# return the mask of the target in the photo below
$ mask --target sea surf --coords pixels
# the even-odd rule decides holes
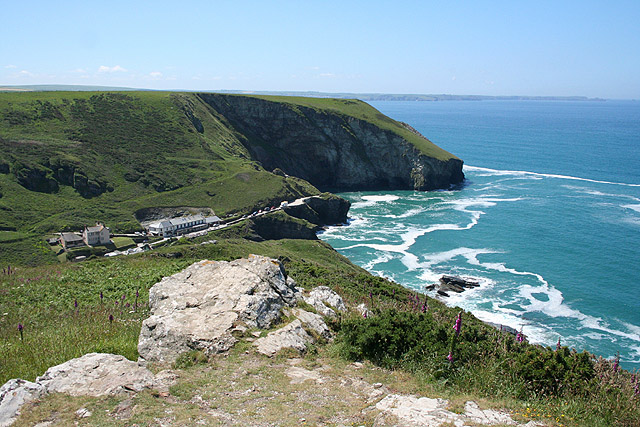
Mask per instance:
[[[352,203],[349,226],[331,227],[319,236],[347,257],[369,271],[421,292],[445,274],[474,278],[481,286],[442,299],[449,305],[462,307],[481,319],[522,330],[531,342],[552,346],[558,343],[611,358],[618,353],[626,368],[640,368],[640,242],[640,104],[619,102],[463,101],[458,102],[378,102],[373,105],[392,118],[409,123],[439,145],[465,160],[466,181],[463,188],[428,192],[403,191],[342,193]]]

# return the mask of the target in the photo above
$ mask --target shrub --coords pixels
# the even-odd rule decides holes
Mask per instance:
[[[389,309],[377,313],[373,316],[363,319],[354,317],[343,321],[340,327],[341,331],[342,355],[352,360],[368,359],[375,363],[387,366],[394,366],[404,359],[420,359],[428,347],[430,354],[434,351],[444,354],[447,350],[448,336],[444,328],[436,323],[430,313],[418,313]]]
[[[524,352],[515,357],[514,368],[515,373],[526,381],[530,391],[537,393],[549,395],[553,394],[557,395],[569,392],[576,393],[582,390],[586,391],[586,386],[594,376],[593,360],[587,352],[577,353],[564,347],[554,351],[548,348],[543,349],[531,346]]]

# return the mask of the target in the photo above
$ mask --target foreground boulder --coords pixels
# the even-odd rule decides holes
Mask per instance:
[[[26,403],[30,402],[39,398],[46,393],[44,387],[38,384],[20,379],[11,379],[0,388],[0,427],[10,426],[18,417],[20,408]]]
[[[41,385],[49,392],[65,393],[74,396],[86,395],[91,396],[98,396],[124,394],[130,392],[137,392],[154,385],[154,375],[148,370],[139,366],[136,362],[131,361],[120,355],[97,353],[90,353],[83,356],[50,368],[41,376],[37,378],[36,382]]]
[[[91,353],[50,368],[41,376],[37,378],[35,383],[19,379],[12,379],[0,387],[0,427],[8,426],[12,424],[18,416],[20,408],[26,403],[33,401],[49,393],[64,393],[74,396],[84,395],[93,396],[117,395],[137,392],[149,387],[153,387],[156,381],[153,374],[146,369],[120,355],[97,353]]]
[[[291,348],[297,350],[302,353],[306,351],[308,345],[315,342],[317,338],[330,339],[332,335],[329,329],[321,316],[301,309],[294,309],[291,314],[295,316],[295,320],[280,329],[270,332],[267,336],[260,338],[254,342],[258,352],[268,356],[273,356],[285,348]]]
[[[346,312],[347,308],[342,298],[336,293],[326,286],[318,286],[311,291],[308,296],[304,296],[304,301],[315,308],[317,312],[325,316],[332,317],[336,317],[335,309],[341,312]]]
[[[512,419],[508,413],[489,409],[481,410],[475,401],[466,401],[463,413],[455,413],[446,409],[450,403],[446,400],[395,394],[389,394],[377,403],[374,407],[384,414],[388,413],[398,418],[403,426],[430,427],[435,427],[443,425],[467,426],[472,425],[521,425]],[[543,425],[531,420],[524,426],[531,427]]]
[[[221,261],[203,261],[195,263],[184,270],[162,280],[151,288],[149,302],[152,315],[143,322],[138,345],[141,362],[152,362],[171,363],[182,353],[192,350],[200,350],[210,354],[226,351],[232,347],[237,340],[232,334],[236,329],[241,331],[247,328],[269,328],[281,315],[282,308],[294,306],[300,297],[293,281],[287,279],[283,266],[275,259],[252,255],[247,259],[241,259],[229,262]]]

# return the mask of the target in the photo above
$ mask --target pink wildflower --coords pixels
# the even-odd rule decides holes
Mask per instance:
[[[457,337],[458,336],[459,336],[461,328],[462,318],[461,320],[462,312],[460,312],[456,320],[453,328],[454,328]]]

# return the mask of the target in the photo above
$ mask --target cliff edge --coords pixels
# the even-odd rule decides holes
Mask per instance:
[[[268,97],[210,94],[197,95],[207,104],[232,128],[253,159],[259,161],[266,170],[280,169],[287,174],[304,179],[323,191],[380,190],[430,190],[450,187],[464,180],[461,160],[436,146],[410,127],[385,116],[364,102],[358,100]]]

